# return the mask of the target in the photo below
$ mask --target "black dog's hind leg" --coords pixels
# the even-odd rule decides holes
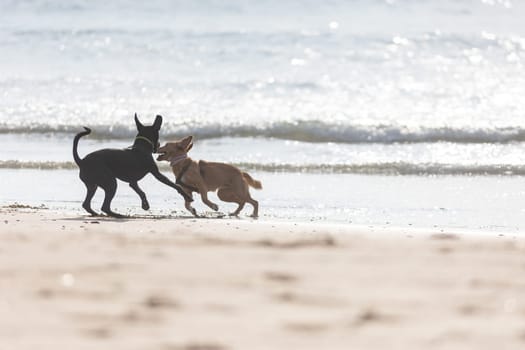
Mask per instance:
[[[91,201],[96,191],[98,185],[86,184],[87,191],[85,199],[82,205],[83,208],[93,216],[98,216],[98,212],[97,214],[91,207]]]
[[[101,185],[105,192],[105,196],[101,210],[109,216],[117,218],[123,218],[126,216],[113,212],[110,207],[111,206],[111,202],[115,195],[117,187],[117,183],[115,178],[113,178],[108,180],[107,184]]]
[[[150,207],[145,194],[139,187],[137,182],[131,182],[129,185],[139,196],[142,202],[142,209],[147,210],[149,210]]]

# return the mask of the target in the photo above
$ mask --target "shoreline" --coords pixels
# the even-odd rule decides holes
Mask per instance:
[[[522,179],[517,177],[462,177],[446,176],[442,177],[327,175],[284,173],[262,173],[251,174],[263,182],[264,190],[252,192],[252,196],[260,203],[260,221],[349,224],[353,227],[390,227],[394,229],[427,231],[439,228],[448,231],[482,233],[487,232],[521,236],[525,230],[525,211],[522,204],[525,199]],[[40,170],[3,170],[1,172],[2,181],[0,188],[2,195],[0,206],[7,206],[17,203],[35,206],[44,205],[52,210],[60,210],[73,215],[85,215],[80,205],[85,195],[85,187],[78,178],[78,172],[69,170],[44,171]],[[141,181],[141,186],[147,194],[152,208],[150,212],[144,212],[140,207],[140,199],[125,183],[119,183],[116,195],[112,203],[114,211],[129,215],[188,215],[179,195],[149,175]],[[219,211],[225,214],[235,210],[236,204],[221,202],[215,193],[209,192],[210,199],[219,205]],[[217,215],[197,197],[194,204],[198,212],[213,216]],[[103,197],[103,190],[98,190],[93,200],[93,208],[99,210]],[[241,216],[251,213],[248,205]],[[37,179],[39,186],[27,186]],[[165,175],[172,178],[172,174],[166,172]]]
[[[367,228],[363,226],[262,221],[238,219],[143,219],[118,220],[65,214],[45,209],[1,208],[0,213],[0,315],[0,342],[8,349],[33,349],[37,345],[55,349],[94,349],[103,346],[114,349],[201,349],[214,350],[237,349],[341,349],[356,348],[379,349],[466,349],[492,349],[505,343],[505,349],[521,349],[525,344],[525,303],[522,298],[525,283],[515,277],[524,274],[525,238],[514,236],[463,234],[453,231]]]

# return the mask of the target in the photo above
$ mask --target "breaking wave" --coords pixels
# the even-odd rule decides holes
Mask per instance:
[[[260,137],[309,142],[360,143],[425,143],[442,142],[465,143],[500,143],[525,142],[525,126],[485,127],[458,127],[448,126],[426,127],[415,127],[392,125],[352,125],[341,123],[333,123],[313,120],[290,122],[281,121],[270,123],[229,125],[223,122],[211,123],[198,123],[199,125],[180,124],[178,125],[166,123],[161,132],[161,139],[174,139],[188,135],[192,135],[199,139],[208,139],[226,137]],[[0,123],[0,133],[26,133],[31,134],[60,133],[69,133],[74,134],[81,131],[81,126],[36,124],[20,126],[12,126]],[[119,124],[109,125],[90,125],[94,132],[89,137],[101,139],[120,139],[131,138],[137,133],[133,126]]]

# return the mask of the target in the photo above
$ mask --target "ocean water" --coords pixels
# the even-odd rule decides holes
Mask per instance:
[[[525,173],[525,2],[513,0],[330,0],[258,0],[204,1],[0,0],[0,204],[23,202],[77,211],[84,194],[71,157],[72,137],[86,125],[94,132],[82,140],[79,149],[81,156],[100,147],[127,147],[136,133],[132,115],[137,112],[144,123],[152,122],[156,114],[163,115],[162,142],[191,134],[195,136],[194,158],[234,163],[262,180],[265,189],[252,195],[261,201],[262,219],[311,220],[372,225],[392,225],[508,231],[524,231]],[[145,191],[156,199],[152,213],[182,211],[180,200],[169,196],[161,185],[146,179]],[[137,199],[121,185],[115,201],[116,210],[139,213]]]

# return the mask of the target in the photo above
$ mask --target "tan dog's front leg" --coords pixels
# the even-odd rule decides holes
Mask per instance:
[[[192,201],[185,201],[185,208],[192,213],[195,217],[199,217],[199,216],[196,211],[195,208],[192,207],[191,202]],[[193,193],[192,191],[185,188],[183,188],[184,192],[193,200]]]
[[[199,191],[201,195],[202,202],[206,204],[208,206],[215,211],[218,211],[218,205],[210,201],[207,196],[207,189],[199,188]]]
[[[187,201],[185,203],[185,208],[192,213],[195,217],[199,217],[199,216],[196,211],[195,208],[194,209],[191,205],[191,202]]]

